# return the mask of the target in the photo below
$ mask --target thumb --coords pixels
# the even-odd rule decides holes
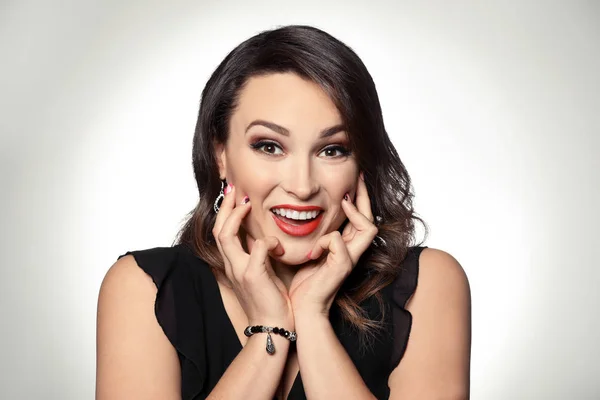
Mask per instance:
[[[264,239],[267,244],[267,248],[269,249],[269,253],[275,256],[282,256],[285,252],[280,242],[276,237],[272,236],[268,236],[264,238]],[[266,269],[270,276],[276,276],[271,264],[269,257],[265,257],[265,265]]]
[[[270,257],[266,256],[264,260],[264,264],[266,272],[281,292],[287,295],[288,291],[287,288],[281,279],[275,273],[270,260]],[[268,236],[263,239],[266,243],[270,253],[274,255],[279,256],[283,255],[285,252],[280,242],[276,237],[272,236]]]
[[[272,267],[269,261],[269,253],[276,256],[283,255],[284,250],[276,237],[268,236],[257,241],[252,238],[248,239],[248,244],[252,247],[250,250],[250,260],[247,268],[249,273],[259,273],[259,270],[266,270],[270,275],[274,274]]]

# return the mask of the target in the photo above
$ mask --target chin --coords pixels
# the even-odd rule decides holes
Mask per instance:
[[[299,265],[303,264],[309,260],[306,257],[309,250],[303,251],[297,251],[286,249],[285,255],[275,258],[280,262],[287,265]]]
[[[306,263],[309,259],[307,257],[308,252],[312,250],[319,239],[322,235],[321,233],[313,236],[295,237],[284,235],[277,235],[278,238],[285,251],[284,255],[278,258],[279,261],[285,264],[292,265],[298,265]]]

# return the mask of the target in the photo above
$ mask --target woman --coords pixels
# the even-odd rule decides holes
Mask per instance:
[[[414,221],[421,221],[413,212],[410,179],[384,128],[380,105],[372,78],[357,55],[347,46],[321,30],[305,26],[287,26],[254,36],[234,49],[214,72],[203,91],[193,148],[193,163],[200,199],[173,247],[134,251],[120,257],[107,273],[98,296],[97,399],[364,399],[381,398],[404,399],[463,399],[469,397],[470,293],[467,278],[455,258],[440,250],[413,245]]]

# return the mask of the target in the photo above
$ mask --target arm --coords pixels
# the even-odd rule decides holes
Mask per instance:
[[[322,314],[316,315],[299,315],[295,317],[298,336],[297,343],[298,361],[307,399],[375,399],[363,380],[346,351],[338,339],[327,317]]]
[[[181,386],[180,366],[177,353],[157,322],[154,312],[154,306],[157,290],[151,279],[137,264],[132,255],[119,259],[109,270],[102,284],[99,296],[97,328],[97,357],[96,400],[140,399],[173,400],[181,398]],[[272,335],[277,351],[274,355],[268,355],[265,350],[265,334],[257,334],[248,339],[247,344],[234,360],[210,394],[208,399],[272,399],[280,380],[289,347],[289,341],[277,335]]]
[[[243,349],[233,361],[210,394],[209,399],[273,399],[281,378],[289,348],[289,340],[275,334],[271,335],[275,345],[276,351],[272,356],[265,351],[266,334],[255,334],[249,338]]]
[[[156,319],[154,312],[154,305],[157,289],[152,280],[137,264],[132,256],[128,255],[117,261],[109,270],[101,286],[98,303],[97,324],[97,349],[96,400],[145,399],[158,399],[171,400],[180,399],[180,369],[177,353],[163,332]]]
[[[347,192],[340,204],[349,221],[341,234],[337,230],[319,238],[317,242],[307,256],[309,260],[317,260],[324,254],[324,260],[313,265],[309,263],[296,273],[290,287],[291,302],[294,307],[295,324],[298,335],[297,345],[298,359],[307,398],[314,399],[371,399],[375,398],[362,379],[352,361],[339,341],[327,317],[335,296],[342,283],[349,275],[363,253],[371,244],[379,229],[375,226],[366,184],[362,173],[357,181],[356,206],[351,201]]]
[[[449,254],[437,249],[427,248],[422,251],[419,261],[419,277],[417,289],[406,306],[413,316],[413,321],[406,351],[400,363],[391,374],[388,382],[391,390],[390,400],[435,399],[462,400],[469,398],[470,382],[471,310],[470,288],[467,278],[460,264]]]

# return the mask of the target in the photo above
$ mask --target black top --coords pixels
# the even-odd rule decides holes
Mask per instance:
[[[156,319],[178,353],[181,369],[181,390],[182,400],[205,399],[215,386],[229,365],[241,350],[242,346],[225,309],[216,279],[206,262],[194,255],[191,249],[183,245],[128,252],[118,258],[132,254],[140,267],[152,278],[158,289],[155,305]],[[394,283],[381,290],[386,308],[385,321],[387,326],[369,347],[360,347],[356,332],[343,320],[335,303],[331,306],[330,319],[334,330],[370,391],[379,399],[389,399],[388,378],[393,369],[397,366],[405,351],[411,327],[412,317],[409,311],[404,308],[407,301],[414,292],[417,285],[419,255],[425,247],[411,247],[406,257],[400,265],[402,271]],[[289,400],[306,399],[300,374],[298,374],[288,397]],[[370,298],[361,305],[372,319],[379,319],[380,313],[376,299]]]

